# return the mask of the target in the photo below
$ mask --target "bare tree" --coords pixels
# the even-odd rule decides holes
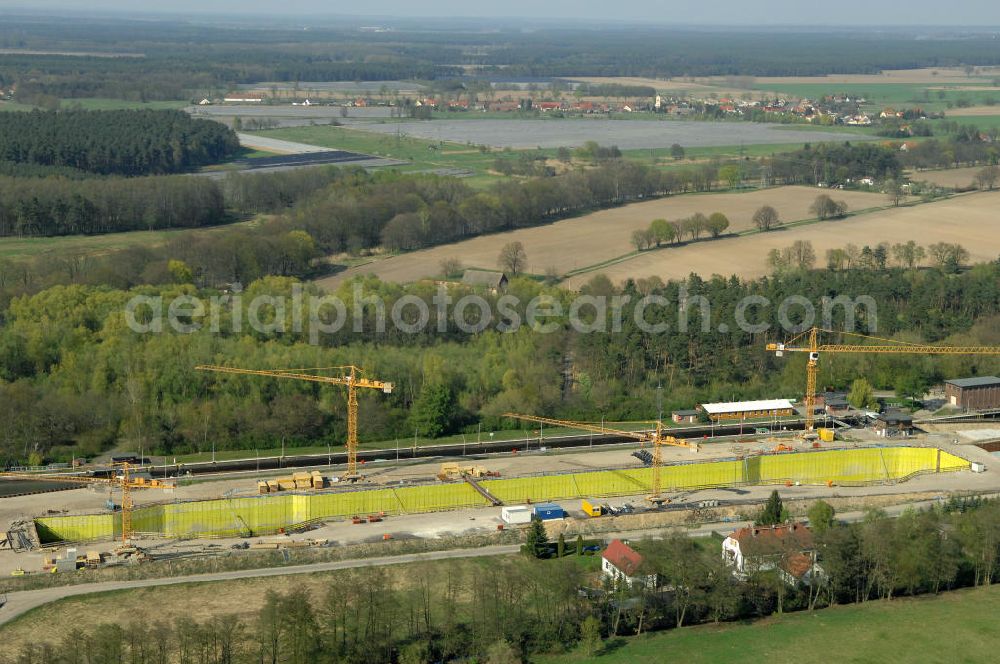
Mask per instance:
[[[518,241],[505,244],[502,248],[498,258],[498,265],[504,270],[513,275],[517,274],[526,268],[527,255],[522,243]]]
[[[757,228],[763,231],[768,231],[781,224],[778,213],[774,207],[766,205],[759,208],[753,215],[753,221]]]
[[[905,196],[903,185],[897,179],[891,179],[885,182],[885,192],[890,202],[894,206],[899,206]]]
[[[1000,178],[1000,167],[991,164],[985,167],[976,174],[976,185],[982,190],[987,190],[992,191]]]
[[[456,258],[445,258],[440,263],[441,274],[448,278],[460,276],[464,268],[461,261]]]

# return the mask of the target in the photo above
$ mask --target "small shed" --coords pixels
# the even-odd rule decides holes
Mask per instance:
[[[683,410],[679,410],[673,411],[671,418],[674,423],[697,423],[699,418],[699,411],[694,409],[685,409]]]
[[[551,520],[564,518],[566,514],[562,507],[554,503],[540,503],[534,506],[534,516],[541,520]]]
[[[478,288],[485,288],[495,292],[506,289],[509,281],[505,273],[497,271],[492,271],[469,269],[464,272],[462,279],[462,283],[466,285]]]
[[[889,437],[900,435],[907,436],[913,433],[913,418],[910,414],[899,411],[888,411],[877,415],[874,428],[878,436]]]

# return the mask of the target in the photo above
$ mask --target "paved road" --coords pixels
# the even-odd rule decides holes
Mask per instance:
[[[519,545],[497,545],[471,549],[457,549],[423,553],[318,563],[298,566],[254,569],[225,572],[129,581],[93,583],[8,593],[7,602],[0,610],[0,625],[42,605],[68,597],[102,592],[179,584],[224,581],[240,579],[306,574],[364,567],[402,564],[433,560],[469,558],[512,554],[519,551]]]

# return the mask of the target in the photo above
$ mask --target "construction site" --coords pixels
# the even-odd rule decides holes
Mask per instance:
[[[4,480],[26,482],[37,489],[0,499],[0,516],[5,532],[0,549],[0,574],[57,573],[179,555],[214,555],[236,549],[316,547],[501,531],[517,527],[535,516],[558,528],[590,533],[614,529],[615,518],[638,514],[646,516],[627,527],[658,528],[697,514],[702,521],[736,521],[777,487],[786,499],[851,498],[854,505],[906,503],[914,497],[1000,493],[1000,474],[991,468],[993,440],[1000,440],[1000,428],[992,428],[989,413],[916,422],[856,411],[828,415],[837,403],[829,395],[824,413],[817,416],[816,376],[820,352],[842,352],[819,344],[815,329],[807,347],[772,347],[777,352],[809,352],[806,398],[700,405],[710,423],[667,428],[662,421],[615,426],[508,413],[509,420],[529,425],[531,439],[503,446],[394,460],[388,449],[359,462],[357,446],[357,389],[392,390],[392,383],[363,378],[360,367],[283,370],[256,370],[206,366],[198,369],[269,379],[302,380],[346,387],[349,429],[344,464],[330,457],[306,469],[281,468],[265,470],[225,470],[195,474],[178,472],[177,466],[138,458],[95,469],[4,473]],[[885,352],[999,352],[992,348],[960,349],[862,346]],[[545,427],[585,432],[582,436],[546,433]],[[40,493],[36,486],[50,482],[60,490]]]

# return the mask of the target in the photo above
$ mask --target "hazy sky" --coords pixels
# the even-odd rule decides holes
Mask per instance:
[[[36,0],[0,0],[0,8],[55,9],[59,8],[191,13],[231,13],[235,17],[256,13],[292,15],[327,14],[422,17],[504,17],[596,19],[674,24],[764,25],[785,24],[821,26],[828,25],[927,25],[1000,26],[1000,3],[996,0],[885,0],[873,2],[869,0],[605,0],[598,2],[586,0],[355,0],[348,2],[337,0]]]

